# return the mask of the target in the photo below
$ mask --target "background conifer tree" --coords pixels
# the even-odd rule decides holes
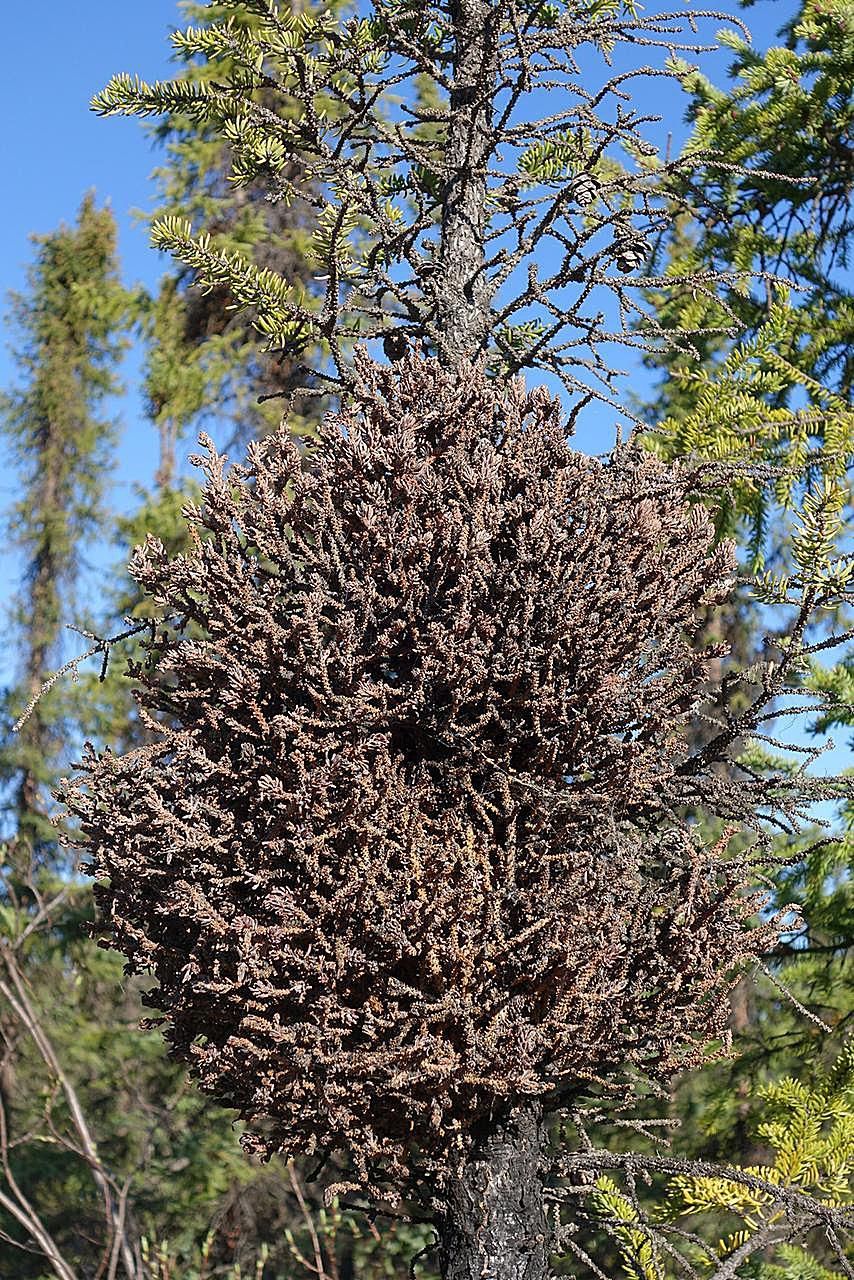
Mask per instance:
[[[693,450],[715,457],[753,458],[772,465],[766,481],[735,488],[726,526],[744,541],[754,565],[766,562],[780,572],[792,563],[791,510],[807,491],[817,496],[829,484],[840,510],[837,532],[845,551],[851,515],[850,469],[852,456],[851,353],[854,328],[850,287],[852,156],[845,140],[850,132],[854,73],[854,30],[850,5],[806,1],[787,19],[778,44],[761,54],[732,33],[734,88],[722,91],[697,72],[687,83],[693,96],[694,145],[720,147],[752,169],[773,170],[785,180],[757,181],[744,172],[722,181],[720,210],[711,217],[681,213],[659,247],[667,271],[677,274],[698,267],[773,267],[797,286],[791,291],[745,286],[727,293],[727,305],[737,313],[744,334],[737,343],[718,334],[686,351],[647,359],[663,373],[645,407],[652,445],[664,455]],[[819,1024],[800,1015],[771,984],[760,983],[750,996],[743,988],[734,1011],[742,1052],[729,1067],[707,1071],[686,1084],[681,1096],[685,1138],[715,1153],[728,1150],[734,1140],[754,1150],[749,1113],[757,1075],[796,1070],[837,1049],[851,1017],[852,878],[851,813],[842,807],[842,837],[779,875],[779,900],[796,900],[803,908],[804,928],[780,953],[777,974],[838,1035],[828,1038]],[[835,665],[816,659],[804,674],[805,683],[834,691],[840,706],[814,723],[816,733],[832,729],[839,747],[851,746],[851,661]],[[661,323],[678,327],[721,322],[721,309],[679,290],[656,298]],[[743,601],[726,622],[725,637],[748,655],[768,626],[769,619]],[[844,615],[827,620],[828,630],[845,625]]]
[[[4,736],[0,765],[9,830],[41,849],[56,839],[46,815],[49,789],[63,760],[71,714],[68,688],[56,688],[40,699],[18,737],[8,733],[11,725],[63,656],[61,642],[84,547],[105,528],[104,496],[116,441],[116,425],[104,412],[104,401],[118,390],[117,364],[128,319],[129,298],[119,282],[114,216],[86,196],[73,226],[34,238],[37,256],[29,271],[27,292],[10,297],[10,317],[16,336],[14,354],[21,381],[19,387],[0,398],[0,424],[10,459],[18,469],[24,487],[9,515],[9,532],[25,559],[24,583],[11,623],[17,637],[21,668],[20,683],[5,693]]]

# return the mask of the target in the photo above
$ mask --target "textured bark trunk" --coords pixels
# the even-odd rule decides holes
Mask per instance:
[[[762,1151],[755,1141],[750,1123],[751,1115],[751,1085],[746,1079],[739,1082],[735,1091],[736,1103],[736,1121],[733,1137],[733,1143],[740,1163],[745,1165],[762,1164]],[[750,1028],[754,1011],[754,990],[752,981],[744,975],[730,994],[730,1027],[736,1037],[742,1037]]]
[[[62,540],[67,513],[61,499],[62,437],[54,423],[46,415],[37,446],[40,457],[41,479],[35,510],[44,527],[30,569],[29,617],[25,629],[25,688],[32,698],[38,694],[47,675],[49,655],[59,639],[60,628],[58,583],[63,566],[63,557],[56,544]],[[47,758],[50,748],[50,729],[45,719],[43,705],[38,702],[20,732],[20,743],[26,763],[18,784],[16,802],[17,829],[19,834],[36,842],[44,808],[38,773],[32,762],[37,758]]]
[[[540,1105],[531,1104],[485,1126],[462,1173],[449,1190],[444,1216],[439,1223],[439,1254],[443,1280],[547,1280],[550,1236],[544,1205],[541,1163],[545,1135]]]
[[[474,356],[483,346],[489,330],[489,289],[484,275],[487,179],[486,170],[490,151],[498,57],[498,36],[495,7],[491,0],[457,0],[452,9],[455,47],[454,88],[450,96],[446,161],[449,173],[442,199],[440,274],[437,284],[437,342],[439,359],[451,367],[463,358]]]
[[[176,471],[176,454],[178,435],[178,425],[171,417],[159,425],[159,440],[160,446],[158,467],[154,477],[154,484],[160,494],[173,488]]]

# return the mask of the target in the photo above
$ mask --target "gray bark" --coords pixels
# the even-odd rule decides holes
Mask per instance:
[[[483,1126],[468,1161],[447,1192],[445,1213],[439,1223],[439,1256],[443,1280],[547,1280],[550,1236],[544,1204],[541,1168],[544,1140],[542,1108],[533,1102]]]
[[[452,8],[455,36],[454,88],[451,94],[446,158],[449,174],[443,194],[439,278],[437,282],[437,342],[439,359],[452,366],[482,350],[489,331],[490,309],[489,287],[484,274],[487,182],[486,169],[492,145],[491,137],[498,66],[498,24],[495,4],[488,0],[456,0]]]

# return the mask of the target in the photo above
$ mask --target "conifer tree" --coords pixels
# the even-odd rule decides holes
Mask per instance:
[[[19,684],[6,693],[4,712],[7,728],[45,681],[59,656],[63,617],[67,617],[83,545],[103,525],[103,497],[116,439],[116,424],[104,415],[104,400],[118,389],[116,370],[127,318],[128,296],[119,282],[114,216],[87,195],[74,225],[34,239],[37,255],[28,273],[28,291],[11,297],[10,318],[18,334],[14,353],[22,384],[0,398],[0,425],[22,486],[8,519],[11,538],[25,558],[25,579],[12,621],[12,633],[19,637],[22,670]],[[39,700],[18,737],[7,736],[0,754],[0,767],[11,831],[40,847],[56,838],[46,814],[46,789],[54,779],[65,746],[64,721],[69,711],[67,691],[58,688]]]
[[[645,408],[654,447],[663,455],[692,450],[712,456],[750,458],[770,465],[764,483],[755,478],[734,489],[726,525],[744,541],[754,563],[791,564],[792,509],[806,488],[817,501],[828,484],[840,509],[837,531],[844,551],[851,514],[850,470],[854,451],[854,415],[851,404],[852,299],[845,265],[851,254],[850,193],[854,176],[850,146],[854,44],[851,6],[805,0],[781,30],[779,43],[762,54],[731,32],[733,88],[721,91],[697,72],[689,81],[695,130],[692,145],[722,147],[751,169],[774,170],[780,177],[759,183],[745,172],[722,184],[720,210],[712,217],[681,216],[662,243],[668,271],[770,264],[797,287],[792,291],[745,287],[726,296],[745,333],[737,345],[720,336],[695,346],[694,354],[668,352],[648,361],[664,374]],[[797,900],[803,911],[803,932],[781,952],[779,975],[826,1025],[844,1030],[851,1013],[848,974],[853,943],[851,813],[844,808],[836,827],[842,837],[779,875],[779,900]],[[767,984],[743,1042],[743,1060],[726,1071],[705,1074],[690,1086],[702,1091],[697,1105],[719,1117],[712,1142],[725,1148],[732,1142],[732,1096],[750,1097],[759,1070],[794,1070],[801,1060],[815,1061],[827,1039],[818,1022],[804,1019]],[[839,706],[816,721],[815,732],[833,731],[838,745],[851,745],[850,659],[834,667],[817,657],[804,673],[805,683],[833,691]],[[660,321],[677,327],[721,320],[721,309],[679,290],[656,299]],[[727,638],[750,647],[763,621],[742,611],[727,625]],[[844,625],[844,617],[833,615],[824,621],[829,632]]]
[[[696,70],[685,76],[694,126],[687,152],[724,151],[745,168],[719,174],[718,201],[708,210],[704,193],[695,208],[682,210],[658,245],[659,262],[669,276],[699,270],[741,271],[719,301],[680,288],[652,294],[660,322],[672,331],[708,326],[709,337],[680,352],[671,348],[645,358],[664,375],[644,408],[654,445],[663,453],[701,452],[709,455],[760,459],[775,466],[764,486],[751,482],[735,491],[729,530],[747,537],[754,566],[785,554],[784,522],[780,520],[801,481],[814,485],[826,479],[844,488],[854,446],[854,419],[851,408],[851,346],[854,312],[845,266],[850,255],[852,223],[847,209],[854,175],[850,148],[844,142],[850,132],[854,75],[854,27],[850,5],[834,0],[804,0],[780,32],[783,41],[761,54],[733,30],[722,34],[732,52],[734,89],[718,89]],[[732,314],[738,315],[738,340],[721,333],[722,324]],[[691,203],[690,183],[677,177],[681,200]],[[779,275],[776,287],[763,273]]]
[[[778,925],[744,929],[746,865],[705,842],[681,815],[693,808],[730,821],[760,851],[771,823],[794,831],[813,800],[842,794],[842,784],[738,756],[812,649],[805,635],[814,607],[830,607],[845,588],[846,568],[826,551],[839,513],[833,492],[804,512],[795,574],[771,587],[794,618],[774,656],[752,671],[724,674],[704,712],[714,723],[710,740],[692,753],[681,732],[703,700],[704,656],[690,650],[699,607],[721,595],[726,559],[697,500],[723,479],[714,469],[668,469],[628,447],[595,464],[569,450],[557,404],[507,378],[524,367],[553,371],[572,395],[571,420],[592,397],[614,403],[606,344],[636,338],[610,331],[587,307],[609,290],[626,317],[639,313],[636,272],[671,197],[620,98],[633,73],[623,71],[545,119],[523,117],[538,88],[569,93],[582,46],[677,44],[676,22],[597,3],[585,11],[464,0],[451,8],[379,4],[369,19],[296,18],[261,0],[245,7],[263,18],[255,36],[227,24],[177,34],[179,48],[237,62],[240,75],[197,89],[116,79],[97,100],[99,110],[144,114],[180,108],[224,130],[242,181],[269,172],[277,197],[322,201],[315,245],[325,284],[318,314],[283,280],[166,218],[157,235],[212,287],[224,283],[279,350],[325,341],[332,364],[314,372],[352,397],[307,461],[282,432],[231,474],[210,446],[203,503],[187,510],[194,546],[174,557],[153,538],[133,561],[136,578],[163,612],[147,643],[139,704],[155,740],[123,757],[91,753],[65,796],[92,849],[104,912],[131,966],[154,970],[172,1044],[210,1090],[245,1114],[258,1150],[344,1149],[352,1166],[341,1190],[420,1203],[435,1220],[444,1275],[545,1276],[552,1247],[587,1258],[576,1237],[578,1214],[556,1228],[545,1215],[543,1114],[589,1091],[632,1091],[631,1071],[664,1077],[721,1029],[721,993],[744,957],[763,954]],[[375,110],[381,91],[425,76],[436,84],[443,106],[414,118],[438,128],[418,140]],[[795,1239],[819,1223],[838,1233],[843,1216],[763,1181]],[[555,1166],[554,1196],[574,1206],[602,1155],[581,1143]],[[348,357],[347,343],[358,334],[381,341],[397,371]],[[252,94],[263,87],[302,108],[295,117],[259,106]],[[748,706],[734,709],[725,695],[734,679],[752,688]],[[287,168],[297,148],[307,160],[308,196]],[[545,239],[561,245],[560,265],[542,278]],[[693,154],[693,166],[727,166],[726,158]],[[663,333],[647,315],[643,339],[658,343]],[[699,273],[692,284],[711,294],[719,280]],[[637,163],[630,172],[613,157],[620,147]],[[366,247],[357,238],[366,216],[374,234]]]

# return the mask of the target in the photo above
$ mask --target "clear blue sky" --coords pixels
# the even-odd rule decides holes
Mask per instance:
[[[139,71],[152,78],[169,74],[168,29],[178,20],[175,0],[50,0],[35,11],[24,5],[9,5],[2,24],[8,42],[0,90],[3,124],[3,175],[7,198],[0,208],[3,292],[21,283],[28,252],[28,233],[50,231],[60,220],[72,218],[84,191],[94,186],[100,198],[109,198],[121,220],[123,257],[128,276],[154,275],[157,265],[142,228],[133,230],[127,215],[132,206],[145,204],[153,157],[139,124],[130,120],[100,121],[89,110],[89,99],[117,70]]]

